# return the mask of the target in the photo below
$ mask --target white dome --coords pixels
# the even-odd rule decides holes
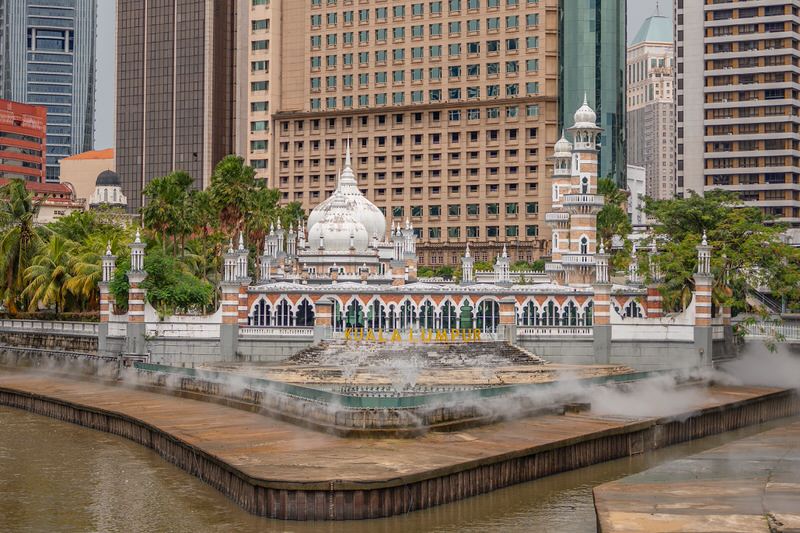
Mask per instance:
[[[597,116],[594,110],[589,106],[585,95],[583,105],[574,113],[574,124],[573,128],[586,127],[596,127]]]
[[[308,242],[312,250],[319,249],[322,242],[326,251],[344,252],[350,250],[351,240],[355,250],[361,252],[366,251],[370,241],[370,236],[363,224],[356,220],[345,199],[341,196],[331,197],[325,217],[321,221],[314,223],[309,232]]]
[[[571,143],[567,140],[563,132],[561,138],[555,143],[554,148],[554,157],[567,158],[571,158],[572,154],[573,147]]]
[[[384,240],[386,232],[386,219],[382,212],[362,194],[358,187],[351,165],[350,151],[348,146],[346,157],[345,167],[340,176],[338,185],[332,196],[321,203],[313,209],[308,218],[308,226],[312,230],[315,225],[325,220],[333,208],[334,203],[342,199],[353,219],[362,225],[370,238],[377,236],[379,240]],[[328,248],[327,240],[324,247]]]

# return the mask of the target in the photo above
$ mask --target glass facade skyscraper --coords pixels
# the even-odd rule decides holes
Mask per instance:
[[[65,157],[92,149],[93,142],[95,80],[95,46],[96,0],[0,0],[0,83],[3,98],[47,107],[47,136],[46,181],[59,181],[59,160]]]
[[[603,177],[613,175],[619,185],[624,185],[626,164],[625,147],[626,88],[625,83],[626,55],[626,0],[561,0],[559,6],[559,126],[564,127],[570,125],[573,111],[581,105],[585,96],[598,115],[598,125],[604,129],[601,139],[599,175]]]

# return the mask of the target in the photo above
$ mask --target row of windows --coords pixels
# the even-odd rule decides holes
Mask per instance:
[[[464,28],[469,33],[479,32],[484,24],[487,31],[499,31],[504,26],[506,30],[518,29],[520,25],[520,15],[510,15],[501,20],[501,17],[491,17],[484,19],[471,19],[464,22],[456,20],[446,23],[448,34],[452,36],[460,35]],[[439,37],[443,35],[445,24],[441,23],[432,23],[427,25],[429,37]],[[410,35],[414,38],[423,38],[425,34],[425,24],[410,25]],[[539,13],[531,13],[524,16],[526,28],[531,28],[539,25]],[[394,39],[404,39],[406,34],[406,27],[402,26],[392,27],[392,35]],[[338,22],[338,13],[332,11],[325,16],[326,26],[336,26]],[[322,26],[323,16],[319,14],[311,14],[311,28],[318,28]],[[345,11],[343,17],[345,24],[352,24],[353,11]],[[394,6],[395,10],[404,10],[405,6]],[[363,30],[358,32],[366,37],[369,31]],[[386,19],[378,19],[380,23]]]
[[[464,76],[468,78],[476,78],[481,75],[481,64],[470,64],[463,67],[459,65],[452,65],[444,69],[440,67],[429,67],[427,71],[429,81],[440,81],[446,71],[448,80],[457,80]],[[408,71],[411,82],[424,81],[426,68],[415,68]],[[392,84],[403,84],[406,80],[406,70],[395,70],[390,73]],[[494,62],[485,64],[487,76],[498,76],[501,71],[501,63]],[[520,72],[519,60],[505,61],[505,74],[512,74]],[[373,81],[377,84],[387,84],[390,74],[386,71],[380,71],[372,74]],[[534,73],[539,71],[539,59],[530,59],[525,62],[525,73]],[[343,88],[352,88],[355,78],[353,74],[342,74],[341,79]],[[336,75],[325,76],[325,86],[329,89],[336,89],[339,76]],[[357,78],[359,86],[368,86],[371,74],[363,72],[358,74]],[[322,85],[322,77],[316,76],[310,78],[310,85],[312,90],[319,90]]]
[[[448,89],[445,95],[449,101],[460,100],[464,97],[471,99],[481,98],[481,87],[468,87],[465,92],[458,88]],[[373,95],[372,102],[375,106],[389,105],[388,93],[378,93]],[[404,105],[407,101],[405,92],[392,92],[391,97],[391,105]],[[505,84],[504,97],[515,97],[520,96],[518,84]],[[525,86],[525,95],[530,96],[539,95],[539,82],[527,82]],[[439,89],[428,90],[428,102],[443,102],[443,92]],[[420,90],[410,92],[410,103],[425,103],[425,92]],[[486,97],[493,98],[501,97],[500,85],[488,85],[486,89]],[[342,96],[341,101],[342,108],[353,108],[355,100],[353,96]],[[335,97],[326,97],[324,100],[326,109],[336,109],[339,99]],[[359,107],[370,107],[370,95],[359,95],[357,102]],[[320,110],[322,106],[322,98],[311,98],[310,103],[311,110]]]
[[[466,50],[468,54],[479,54],[481,42],[467,42],[465,47],[460,43],[448,43],[448,55],[452,57],[461,55],[462,51]],[[502,41],[498,39],[486,41],[486,51],[490,54],[496,54],[502,51]],[[505,42],[505,51],[514,52],[520,49],[519,38],[507,38]],[[443,45],[430,45],[429,50],[429,57],[438,58],[442,56]],[[326,34],[325,39],[326,47],[336,47],[339,41],[338,34]],[[311,48],[316,50],[322,48],[322,35],[311,35],[310,40]],[[375,40],[379,43],[387,43],[387,29],[377,29]],[[526,40],[526,49],[538,48],[538,38],[529,36]],[[342,34],[342,41],[344,45],[353,45],[353,32]],[[359,32],[359,45],[366,45],[369,41],[367,32]],[[422,51],[424,47],[413,47],[411,57],[422,58]]]
[[[374,51],[374,66],[386,65],[389,51],[385,50]],[[393,62],[403,62],[406,58],[406,49],[399,48],[391,50]],[[363,68],[370,65],[370,52],[358,52],[357,57],[358,65]],[[325,67],[332,70],[338,66],[338,55],[334,54],[325,55]],[[411,47],[411,60],[424,60],[425,47]],[[430,59],[441,59],[442,49],[441,44],[428,47]],[[480,54],[481,42],[466,43],[467,54],[472,55]],[[346,67],[352,66],[356,56],[352,53],[341,54],[342,64]],[[447,47],[451,57],[459,57],[461,53],[461,44],[453,43]],[[322,66],[322,56],[311,56],[310,61],[311,70],[319,70]],[[500,41],[487,41],[487,50],[493,54],[500,52]],[[537,49],[539,45],[538,37],[526,37],[526,45],[527,49]],[[487,65],[498,65],[500,63],[491,63]],[[497,71],[499,73],[499,65]]]
[[[481,228],[478,226],[467,226],[464,232],[464,236],[468,238],[481,238]],[[506,237],[520,237],[520,227],[517,225],[506,225],[504,228]],[[485,238],[497,238],[501,235],[499,226],[485,226]],[[447,228],[447,239],[456,239],[461,238],[462,232],[460,227],[451,227]],[[438,227],[429,227],[427,233],[428,239],[440,239],[442,236],[442,228]],[[525,225],[525,237],[537,237],[539,234],[539,225]],[[415,232],[418,238],[422,238],[423,233],[421,229],[415,228]]]
[[[435,0],[427,3],[428,13],[437,15],[442,13],[443,7],[446,4],[450,13],[460,12],[463,7],[469,10],[475,10],[480,9],[483,4],[488,8],[499,8],[503,3],[507,7],[516,7],[520,5],[520,0]],[[412,16],[422,16],[425,12],[425,2],[419,2],[411,5],[410,12]],[[375,8],[377,20],[387,19],[388,14],[388,7]],[[359,22],[369,22],[369,9],[363,9],[359,11]],[[405,16],[405,6],[394,6],[392,12],[395,17]],[[322,7],[323,1],[321,0],[311,0],[311,7]],[[325,0],[326,6],[337,6],[337,0]],[[526,5],[539,5],[539,0],[525,0]]]

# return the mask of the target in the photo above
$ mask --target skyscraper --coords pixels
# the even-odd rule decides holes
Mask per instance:
[[[184,170],[193,176],[198,189],[208,185],[214,166],[226,155],[235,152],[235,80],[237,3],[230,0],[119,0],[117,14],[117,118],[116,122],[117,170],[131,211],[136,212],[142,205],[142,189],[153,179],[177,170]]]
[[[59,161],[64,157],[91,149],[93,144],[95,82],[95,46],[96,0],[0,0],[0,95],[6,99],[47,107],[47,135],[46,180],[57,181],[59,176]]]
[[[599,177],[614,176],[620,186],[624,186],[626,169],[625,136],[626,0],[560,0],[558,29],[559,49],[559,124],[561,128],[568,127],[574,110],[581,106],[585,95],[588,102],[597,112],[599,126],[604,130],[600,138]]]
[[[646,168],[646,196],[663,200],[675,196],[675,143],[673,70],[674,62],[673,29],[670,18],[657,15],[647,18],[628,48],[627,61],[627,161],[629,165],[637,165]]]
[[[492,261],[507,242],[512,259],[530,260],[549,252],[549,230],[541,219],[552,201],[546,151],[557,140],[558,0],[408,0],[357,2],[345,0],[273,0],[253,2],[239,49],[248,51],[246,95],[248,99],[248,161],[282,193],[283,202],[298,201],[308,211],[333,193],[345,143],[350,139],[359,188],[395,223],[409,219],[418,235],[417,252],[422,264],[458,266],[467,240],[476,261]]]
[[[736,192],[742,200],[785,222],[800,226],[800,161],[797,155],[797,126],[795,122],[800,108],[797,86],[796,52],[800,44],[800,32],[795,21],[800,10],[796,1],[755,2],[751,1],[702,2],[675,0],[676,62],[677,186],[680,192],[720,189]]]

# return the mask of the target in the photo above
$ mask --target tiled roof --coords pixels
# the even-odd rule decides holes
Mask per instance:
[[[77,160],[99,160],[114,159],[114,151],[113,147],[108,149],[100,150],[94,150],[81,153],[70,156],[63,159],[62,160],[72,161]]]

